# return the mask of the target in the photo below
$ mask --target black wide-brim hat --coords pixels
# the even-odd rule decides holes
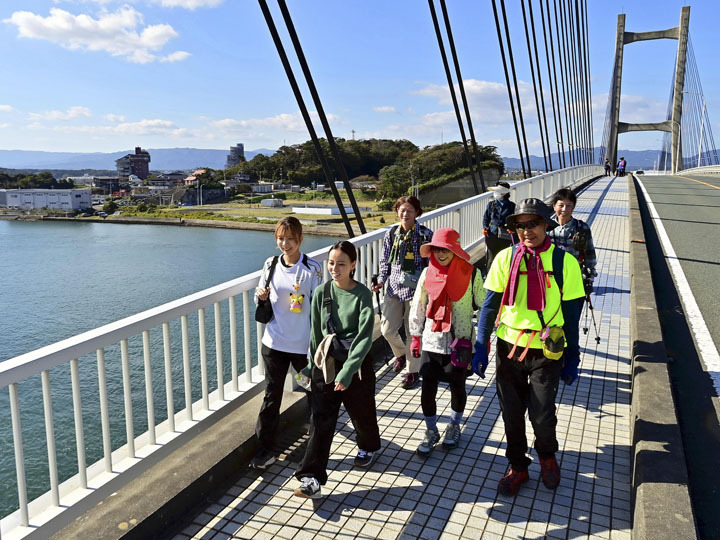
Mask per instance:
[[[509,216],[506,220],[506,227],[512,231],[515,231],[515,221],[517,217],[525,215],[536,215],[540,217],[546,222],[548,231],[560,225],[552,219],[552,211],[549,206],[539,199],[535,198],[529,198],[521,201],[517,204],[515,213]]]

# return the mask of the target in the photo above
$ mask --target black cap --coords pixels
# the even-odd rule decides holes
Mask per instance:
[[[509,216],[506,221],[506,227],[513,231],[515,230],[514,223],[516,218],[523,215],[536,215],[541,217],[547,224],[547,230],[551,230],[560,225],[552,219],[551,220],[552,212],[549,206],[539,199],[535,198],[529,198],[521,201],[517,204],[515,213]]]

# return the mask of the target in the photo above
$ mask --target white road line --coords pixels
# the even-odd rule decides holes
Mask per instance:
[[[693,294],[673,247],[660,218],[648,193],[643,183],[638,179],[638,181],[646,200],[666,257],[682,302],[686,316],[706,370],[711,377],[717,394],[720,395],[720,356]]]

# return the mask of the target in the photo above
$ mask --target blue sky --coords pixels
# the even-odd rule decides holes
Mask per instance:
[[[302,142],[309,138],[256,0],[4,0],[0,5],[0,46],[5,53],[0,61],[0,149],[109,152],[140,146],[147,148],[190,147],[223,149],[242,141],[249,150]],[[426,0],[287,0],[335,136],[363,138],[407,138],[421,146],[460,139]],[[490,0],[447,0],[478,142],[497,145],[504,156],[517,156]],[[617,13],[626,12],[628,32],[676,27],[683,1],[589,0],[590,58],[596,145],[600,143],[611,72]],[[662,121],[669,96],[676,40],[636,43],[626,47],[621,121]],[[720,112],[720,76],[716,70],[717,24],[720,19],[720,1],[705,0],[691,4],[691,35],[714,131],[718,131]],[[532,154],[541,152],[518,0],[507,0]],[[621,149],[652,149],[660,147],[660,133],[621,134]],[[275,1],[268,0],[278,25],[282,21]]]

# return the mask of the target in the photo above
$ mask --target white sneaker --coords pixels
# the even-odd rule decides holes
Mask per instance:
[[[316,478],[310,477],[304,477],[300,479],[302,485],[294,491],[294,496],[300,497],[300,498],[317,499],[321,497],[321,487],[319,483]]]

